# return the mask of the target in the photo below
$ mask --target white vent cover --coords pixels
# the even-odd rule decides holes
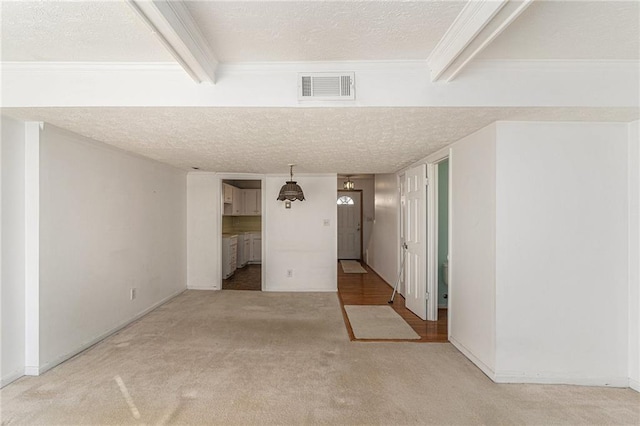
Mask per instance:
[[[355,100],[354,72],[349,73],[300,73],[298,76],[298,100]]]

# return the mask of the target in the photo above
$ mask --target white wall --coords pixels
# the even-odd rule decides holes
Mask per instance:
[[[1,387],[24,375],[25,359],[25,201],[24,197],[25,185],[25,124],[1,115],[0,157],[1,161],[1,253],[0,264],[2,265],[0,293],[1,307]]]
[[[49,368],[185,289],[186,285],[186,173],[163,164],[127,153],[45,124],[40,142],[40,371]],[[137,288],[137,299],[130,301],[130,288]]]
[[[629,353],[629,378],[630,386],[640,392],[640,121],[636,121],[628,125],[629,175]]]
[[[496,332],[497,336],[496,373],[498,381],[539,381],[607,385],[627,385],[628,300],[627,203],[627,125],[622,123],[498,123],[497,142],[497,255]]]
[[[263,257],[266,262],[265,291],[337,291],[337,239],[336,174],[320,175],[294,175],[295,179],[305,192],[305,201],[293,201],[291,209],[285,209],[284,202],[276,200],[280,189],[289,176],[283,175],[267,175],[264,191],[266,191],[265,203],[263,207],[265,236]],[[293,269],[293,276],[288,279],[287,274],[288,269]],[[328,226],[324,225],[328,219]]]
[[[219,240],[218,242],[220,207],[220,180],[216,175],[209,173],[189,173],[187,177],[187,260],[188,265],[187,281],[188,289],[221,289],[220,257]]]
[[[188,288],[221,289],[219,226],[221,213],[220,192],[221,179],[264,179],[262,220],[263,232],[263,254],[262,271],[265,291],[337,291],[337,210],[335,206],[336,186],[336,175],[294,175],[305,194],[305,202],[294,201],[290,210],[284,209],[284,203],[276,200],[279,191],[289,175],[254,175],[202,173],[197,172],[188,174],[188,244]],[[293,270],[293,277],[286,278],[288,268]],[[324,226],[324,219],[329,219],[329,226]]]
[[[351,179],[354,184],[355,189],[362,190],[362,208],[363,224],[362,222],[363,251],[362,256],[365,261],[367,261],[367,250],[369,249],[371,241],[371,235],[373,228],[373,223],[375,212],[375,207],[374,202],[375,194],[374,177],[369,178],[353,178]],[[343,190],[343,186],[346,179],[342,178],[338,178],[337,183],[337,190]]]
[[[374,200],[375,212],[371,238],[368,250],[368,265],[389,284],[393,287],[397,279],[398,270],[399,240],[398,232],[399,222],[399,194],[396,174],[380,174],[375,176],[375,195]]]
[[[452,146],[450,158],[452,196],[450,202],[451,211],[449,278],[449,306],[452,311],[449,324],[450,341],[470,358],[487,374],[491,377],[495,367],[495,184],[495,138],[496,126],[492,124],[459,141]]]

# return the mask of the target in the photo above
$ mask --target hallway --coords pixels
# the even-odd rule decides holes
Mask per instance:
[[[387,305],[393,291],[389,285],[368,266],[361,262],[362,266],[367,270],[366,274],[343,273],[342,267],[338,264],[338,292],[344,316],[344,305]],[[438,321],[423,321],[405,307],[405,299],[398,293],[393,304],[389,305],[421,336],[420,340],[406,340],[413,342],[448,342],[447,323],[447,309],[439,309],[438,316]],[[351,327],[347,326],[349,334],[351,340],[355,340]]]

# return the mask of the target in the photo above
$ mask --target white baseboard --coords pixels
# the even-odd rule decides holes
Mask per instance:
[[[204,290],[215,291],[220,290],[219,288],[215,287],[206,287],[194,286],[190,286],[186,289],[189,290]]]
[[[19,369],[14,371],[10,373],[3,376],[0,380],[0,388],[2,388],[18,379],[24,375],[25,368],[21,368]]]
[[[495,383],[559,384],[589,386],[600,386],[625,388],[630,387],[640,392],[640,383],[625,377],[593,377],[575,376],[559,374],[541,373],[532,373],[508,371],[495,371],[488,366],[479,359],[467,348],[459,342],[453,336],[449,336],[449,341]]]
[[[640,381],[630,378],[629,379],[629,387],[634,390],[638,392],[640,392]]]
[[[568,385],[591,386],[597,386],[626,388],[630,385],[628,377],[594,377],[574,376],[561,374],[545,373],[510,372],[496,372],[494,381],[497,383],[518,383],[541,384],[559,384]]]
[[[115,327],[96,337],[67,353],[49,362],[42,365],[38,368],[34,370],[34,366],[29,368],[33,369],[28,372],[25,366],[25,375],[39,375],[51,369],[108,337],[124,328],[133,322],[143,317],[158,307],[162,305],[186,291],[186,289],[182,288],[149,307],[131,318],[124,321]]]
[[[491,368],[478,358],[468,349],[454,338],[453,336],[449,336],[449,341],[464,355],[473,363],[490,379],[495,382],[495,373],[492,368]]]

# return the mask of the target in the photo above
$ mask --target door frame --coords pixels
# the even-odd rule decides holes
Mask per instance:
[[[337,196],[342,192],[356,192],[360,193],[360,205],[359,203],[360,209],[359,215],[360,225],[360,256],[359,260],[362,262],[364,261],[363,244],[364,225],[363,220],[363,189],[337,189]],[[338,207],[336,203],[336,211]],[[337,226],[338,224],[336,222],[336,228]],[[337,202],[337,197],[336,200]]]
[[[451,148],[444,148],[397,173],[398,191],[398,232],[399,248],[404,243],[403,222],[402,187],[406,170],[421,164],[426,164],[427,176],[427,187],[426,200],[427,206],[423,220],[426,224],[426,254],[422,261],[426,263],[426,276],[427,280],[426,287],[427,291],[424,296],[427,309],[427,321],[438,321],[438,303],[437,292],[438,276],[437,253],[438,248],[437,221],[437,187],[436,164],[448,158],[449,162],[449,244],[449,267],[448,292],[449,296],[448,313],[448,337],[451,337],[451,323],[453,308],[452,300],[453,284],[452,264],[454,260],[451,255],[452,249],[452,232],[453,228],[452,199],[453,187],[452,183],[453,155]],[[400,270],[402,257],[402,249],[398,249],[398,271]],[[404,296],[404,292],[399,292]]]
[[[427,303],[427,310],[428,320],[437,321],[438,317],[438,271],[439,267],[438,262],[438,191],[437,164],[449,158],[449,183],[448,187],[449,197],[449,234],[448,238],[449,242],[449,269],[448,290],[449,297],[452,292],[451,269],[452,271],[451,246],[452,222],[451,202],[452,198],[451,172],[452,168],[452,155],[451,150],[447,148],[437,152],[426,158],[428,183],[427,192],[427,238],[428,242],[427,255],[427,290],[431,296]],[[447,301],[449,301],[447,313],[450,322],[452,309],[451,302],[450,296]],[[450,326],[448,332],[450,335]]]
[[[265,205],[266,207],[266,175],[258,174],[236,173],[216,173],[218,193],[218,210],[216,239],[218,250],[218,255],[215,261],[217,265],[218,272],[219,288],[222,289],[222,235],[222,224],[224,209],[223,180],[257,180],[261,182],[261,201],[262,205],[261,212],[261,233],[262,237],[261,242],[262,247],[261,276],[261,291],[265,291],[265,287],[267,267],[265,252],[266,239],[267,237],[265,232],[267,219]]]
[[[397,219],[397,234],[399,242],[398,246],[399,248],[397,252],[397,267],[399,283],[397,285],[398,289],[397,290],[400,295],[405,296],[404,287],[405,289],[405,275],[404,271],[400,272],[403,267],[403,247],[406,240],[406,234],[405,236],[406,226],[404,217],[406,208],[405,201],[406,192],[405,187],[405,169],[400,173],[398,173],[396,178],[397,182],[398,200]]]

